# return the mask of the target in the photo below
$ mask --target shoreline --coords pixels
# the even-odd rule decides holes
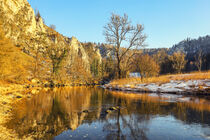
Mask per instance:
[[[174,94],[183,95],[204,96],[209,96],[210,94],[210,79],[206,79],[202,80],[186,80],[188,81],[180,80],[170,80],[170,82],[160,83],[161,82],[134,84],[120,84],[122,85],[114,84],[107,84],[99,86],[105,89],[116,91],[130,92],[138,94],[139,93],[151,93]],[[34,95],[38,94],[41,89],[46,88],[48,89],[56,87],[63,87],[61,86],[56,86],[50,87],[52,86],[46,86],[42,84],[29,84],[25,85],[15,84],[0,84],[0,139],[19,139],[17,134],[16,134],[14,130],[11,130],[5,127],[4,125],[12,116],[13,105],[25,98],[30,98]],[[69,86],[64,85],[64,87],[75,87],[72,85],[67,85]],[[90,85],[84,85],[87,86],[92,86]],[[78,85],[81,86],[83,85]]]
[[[79,83],[65,84],[55,83],[57,84],[44,83],[40,83],[36,81],[37,82],[33,82],[30,84],[24,84],[0,83],[0,138],[1,140],[10,139],[19,139],[17,134],[16,134],[14,130],[9,130],[11,129],[6,128],[4,124],[10,119],[11,119],[12,115],[13,106],[18,102],[26,98],[30,98],[34,95],[39,94],[40,90],[43,89],[49,90],[50,89],[64,87],[68,87],[87,86],[96,86],[99,84],[85,84]]]
[[[0,139],[4,140],[9,139],[19,139],[18,136],[14,130],[8,129],[9,128],[5,127],[5,123],[10,119],[11,119],[12,115],[13,105],[25,98],[30,98],[34,95],[38,93],[41,88],[42,87],[26,88],[25,85],[13,84],[3,84],[1,85],[0,86]]]
[[[116,84],[108,84],[101,86],[102,88],[114,91],[134,92],[137,93],[162,93],[184,95],[204,96],[210,96],[210,80],[208,79],[204,79],[206,80],[186,80],[188,81],[180,80],[171,80],[170,82],[162,83],[150,83],[134,84],[122,84],[124,85]]]

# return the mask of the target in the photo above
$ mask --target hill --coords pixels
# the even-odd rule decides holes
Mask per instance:
[[[171,54],[175,52],[181,51],[185,53],[186,55],[186,59],[188,60],[187,67],[186,66],[187,71],[190,71],[191,69],[196,70],[195,66],[191,65],[194,63],[195,63],[195,59],[201,52],[203,62],[202,69],[205,70],[209,70],[210,68],[210,37],[208,34],[207,36],[201,37],[200,37],[197,39],[191,39],[189,38],[182,41],[177,44],[176,44],[171,48],[170,48],[168,53]]]
[[[174,45],[170,48],[162,48],[146,49],[148,48],[141,49],[144,54],[154,55],[161,51],[163,51],[167,53],[169,55],[171,55],[176,52],[181,52],[185,53],[186,57],[185,58],[187,61],[185,71],[193,71],[197,70],[196,66],[195,65],[196,58],[201,52],[203,64],[202,65],[202,70],[209,70],[210,68],[210,37],[208,34],[207,36],[201,37],[200,37],[197,39],[192,39],[188,38]]]

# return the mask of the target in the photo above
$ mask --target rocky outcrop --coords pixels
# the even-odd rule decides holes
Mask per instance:
[[[70,52],[69,56],[72,57],[73,60],[76,61],[75,58],[76,60],[79,56],[80,59],[81,57],[84,62],[84,67],[88,70],[90,70],[89,56],[87,54],[83,46],[77,39],[78,38],[72,37],[70,40]]]
[[[32,36],[36,34],[36,32],[40,31],[44,31],[43,23],[44,22],[40,19],[37,23],[34,11],[30,6],[27,0],[1,0],[0,4],[1,10],[1,20],[3,23],[4,28],[6,36],[13,40],[15,43],[16,44],[18,43],[18,39],[21,35],[25,34],[26,35],[32,35]]]
[[[44,24],[42,17],[39,14],[35,15],[34,11],[30,5],[27,0],[0,0],[0,25],[2,25],[6,37],[12,40],[13,43],[18,47],[25,53],[35,58],[39,52],[40,53],[43,67],[45,64],[49,69],[50,64],[46,65],[46,63],[50,61],[47,57],[47,52],[46,48],[53,46],[55,46],[59,49],[54,49],[57,51],[66,48],[70,50],[66,56],[65,61],[62,62],[63,67],[67,68],[67,69],[77,62],[80,58],[82,62],[83,71],[90,73],[90,57],[83,45],[83,44],[78,41],[75,37],[69,38],[62,35]],[[100,53],[96,51],[92,52],[101,60]],[[53,70],[47,69],[43,71],[51,72]],[[91,74],[86,74],[89,75]]]

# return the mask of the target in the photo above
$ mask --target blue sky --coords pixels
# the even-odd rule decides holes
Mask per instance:
[[[165,47],[169,47],[188,37],[193,38],[197,38],[200,36],[210,35],[210,0],[28,0],[32,7],[39,10],[47,25],[51,24],[56,25],[56,30],[64,35],[69,37],[73,36],[77,37],[80,41],[93,42],[105,42],[105,38],[103,35],[103,28],[109,20],[109,18],[112,12],[123,15],[126,12],[134,24],[139,23],[144,25],[145,29],[144,32],[148,37],[146,41],[149,48]]]

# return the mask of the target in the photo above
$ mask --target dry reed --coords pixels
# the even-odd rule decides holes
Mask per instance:
[[[180,81],[197,80],[201,80],[210,79],[210,71],[207,71],[203,72],[194,72],[183,74],[175,74],[163,75],[156,77],[143,78],[145,79],[141,80],[141,78],[125,78],[111,81],[110,84],[113,85],[127,85],[125,84],[133,85],[140,84],[157,83],[166,83],[171,81],[172,80]]]

